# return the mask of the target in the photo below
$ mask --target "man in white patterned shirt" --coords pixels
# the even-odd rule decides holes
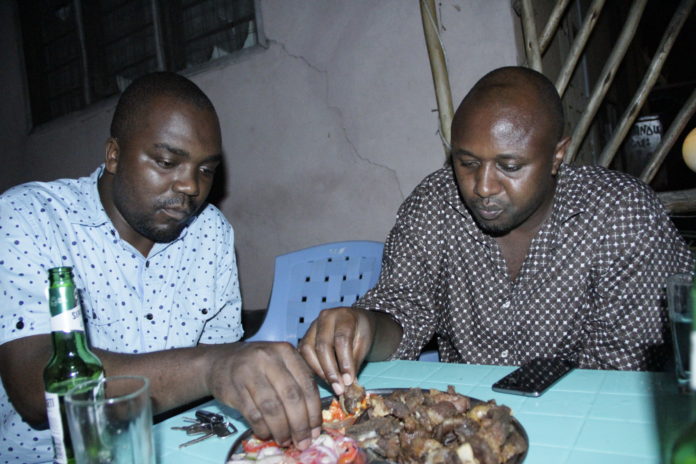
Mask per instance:
[[[172,73],[152,73],[134,81],[119,99],[106,145],[105,163],[89,177],[19,185],[0,196],[0,373],[4,389],[0,388],[0,462],[52,462],[53,448],[46,422],[42,371],[52,352],[48,306],[45,297],[49,267],[73,266],[91,346],[102,361],[107,375],[140,374],[149,377],[155,412],[166,411],[210,394],[241,411],[259,435],[306,447],[312,435],[318,435],[321,422],[321,407],[317,387],[313,382],[310,369],[291,345],[278,343],[236,343],[242,336],[240,313],[241,307],[232,227],[215,207],[206,203],[215,172],[222,159],[220,127],[213,105],[201,90],[189,80]]]
[[[405,201],[385,245],[382,270],[378,284],[351,308],[326,309],[311,326],[300,347],[309,365],[339,393],[352,381],[364,359],[415,358],[431,337],[436,336],[442,361],[517,366],[535,357],[565,357],[584,368],[615,369],[648,369],[658,367],[664,354],[666,333],[664,282],[667,275],[693,270],[693,258],[651,188],[625,174],[591,166],[574,167],[561,164],[570,139],[563,136],[562,103],[552,83],[540,73],[521,67],[505,67],[490,72],[478,82],[460,104],[452,124],[451,165],[428,176]]]

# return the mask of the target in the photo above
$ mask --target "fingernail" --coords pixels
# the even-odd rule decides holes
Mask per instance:
[[[348,385],[352,384],[353,380],[351,375],[346,373],[345,372],[342,376],[344,384],[347,385]]]
[[[287,440],[282,443],[281,444],[282,447],[289,447],[292,443],[292,441],[291,440]]]
[[[310,446],[312,440],[306,439],[298,443],[297,448],[301,450],[305,450],[306,449]]]
[[[317,427],[312,429],[312,438],[314,438],[315,439],[319,437],[321,433],[321,427]]]
[[[332,383],[332,389],[333,389],[335,394],[337,395],[341,395],[343,392],[343,387],[341,384],[337,383]]]

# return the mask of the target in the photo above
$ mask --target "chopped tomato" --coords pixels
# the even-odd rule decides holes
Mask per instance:
[[[347,415],[346,414],[341,407],[339,402],[334,398],[331,403],[329,407],[329,413],[330,421],[338,421],[346,419]]]
[[[347,451],[340,455],[338,459],[337,464],[350,464],[354,462],[358,456],[358,449],[352,445]]]
[[[272,447],[276,447],[280,448],[279,444],[272,440],[263,440],[253,437],[251,439],[243,441],[242,445],[244,452],[249,453],[255,453],[265,448]]]

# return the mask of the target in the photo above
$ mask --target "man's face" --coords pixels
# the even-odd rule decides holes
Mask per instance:
[[[221,140],[218,120],[213,112],[167,97],[158,97],[143,119],[125,140],[110,140],[107,144],[107,157],[106,170],[113,174],[113,201],[118,217],[112,219],[122,238],[132,243],[143,238],[153,242],[169,242],[175,240],[194,215],[198,213],[210,192],[215,171],[221,161]]]
[[[452,133],[452,161],[455,175],[461,195],[466,205],[482,230],[493,235],[500,236],[516,229],[534,231],[545,218],[552,205],[555,185],[555,175],[563,157],[567,139],[557,144],[548,128],[549,124],[534,118],[532,105],[519,102],[512,104],[499,104],[489,101],[484,104],[471,104],[455,118]]]

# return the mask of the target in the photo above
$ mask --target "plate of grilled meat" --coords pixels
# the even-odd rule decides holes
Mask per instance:
[[[366,390],[354,383],[339,397],[322,397],[323,415],[323,432],[307,450],[301,451],[292,447],[281,447],[274,442],[257,439],[249,429],[235,441],[227,457],[227,464],[366,464],[390,463],[407,464],[416,463],[435,464],[518,464],[523,462],[527,454],[528,435],[507,406],[497,404],[494,400],[484,401],[457,393],[452,385],[445,391],[432,389],[404,388]]]

